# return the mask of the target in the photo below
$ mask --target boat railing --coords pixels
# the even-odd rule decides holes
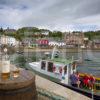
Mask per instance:
[[[95,82],[94,85],[94,91],[96,92],[100,92],[100,83]]]
[[[100,78],[96,77],[93,78],[95,78],[94,87],[93,85],[93,90],[96,92],[100,92]],[[79,73],[80,77],[84,77],[85,74],[81,73]]]

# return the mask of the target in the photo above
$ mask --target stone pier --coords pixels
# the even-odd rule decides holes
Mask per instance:
[[[64,87],[57,84],[46,79],[36,75],[36,85],[37,91],[41,93],[41,94],[45,93],[45,97],[42,97],[42,100],[53,100],[55,99],[52,99],[53,98],[59,98],[57,99],[54,100],[58,100],[91,100],[91,99],[81,94],[76,92]],[[50,98],[51,98],[51,99],[47,99],[47,97]]]

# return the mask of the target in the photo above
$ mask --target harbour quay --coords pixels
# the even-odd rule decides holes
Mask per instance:
[[[88,97],[74,91],[64,87],[56,83],[50,81],[44,78],[37,75],[36,76],[36,81],[35,79],[36,85],[36,87],[38,95],[38,100],[80,100],[81,97],[81,100],[91,100],[91,98],[88,98]]]

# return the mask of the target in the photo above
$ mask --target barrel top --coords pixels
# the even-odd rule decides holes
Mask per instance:
[[[31,84],[35,81],[35,75],[30,71],[29,71],[22,69],[21,71],[20,69],[19,77],[15,78],[11,75],[10,78],[5,80],[0,77],[0,90],[6,90],[17,89],[21,88],[26,87]]]

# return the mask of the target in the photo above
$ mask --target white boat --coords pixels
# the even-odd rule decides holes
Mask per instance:
[[[88,91],[83,88],[84,89],[72,87],[70,84],[70,76],[72,73],[77,71],[76,68],[77,63],[80,63],[81,59],[81,58],[78,60],[74,60],[73,56],[71,59],[65,59],[59,58],[59,55],[58,58],[54,55],[56,54],[55,50],[56,52],[55,47],[52,53],[51,59],[50,60],[48,56],[46,60],[41,59],[40,61],[34,62],[29,63],[30,66],[35,73],[39,75],[49,79],[50,80],[54,82],[56,82],[61,85],[68,88],[80,93],[81,93],[91,98],[91,90]],[[95,100],[99,100],[100,95],[99,97],[98,93],[94,93],[96,94],[92,94],[95,99]],[[47,53],[46,54],[47,56]]]
[[[33,62],[29,63],[30,66],[34,71],[47,76],[53,78],[53,79],[57,79],[61,82],[67,84],[69,84],[70,80],[69,79],[70,74],[71,74],[76,71],[76,65],[74,61],[72,60],[74,59],[66,60],[68,59],[54,58],[53,59],[41,60],[37,62]]]
[[[73,61],[73,57],[70,59],[63,59],[58,57],[60,56],[55,56],[55,55],[60,53],[60,50],[59,52],[55,46],[52,52],[51,58],[50,60],[48,56],[46,60],[42,60],[42,58],[40,61],[34,62],[29,63],[30,66],[33,70],[35,72],[38,74],[40,74],[44,76],[46,76],[52,80],[56,82],[58,81],[63,83],[65,84],[69,84],[70,80],[69,76],[74,72],[72,71],[76,72],[76,64],[74,60]]]

